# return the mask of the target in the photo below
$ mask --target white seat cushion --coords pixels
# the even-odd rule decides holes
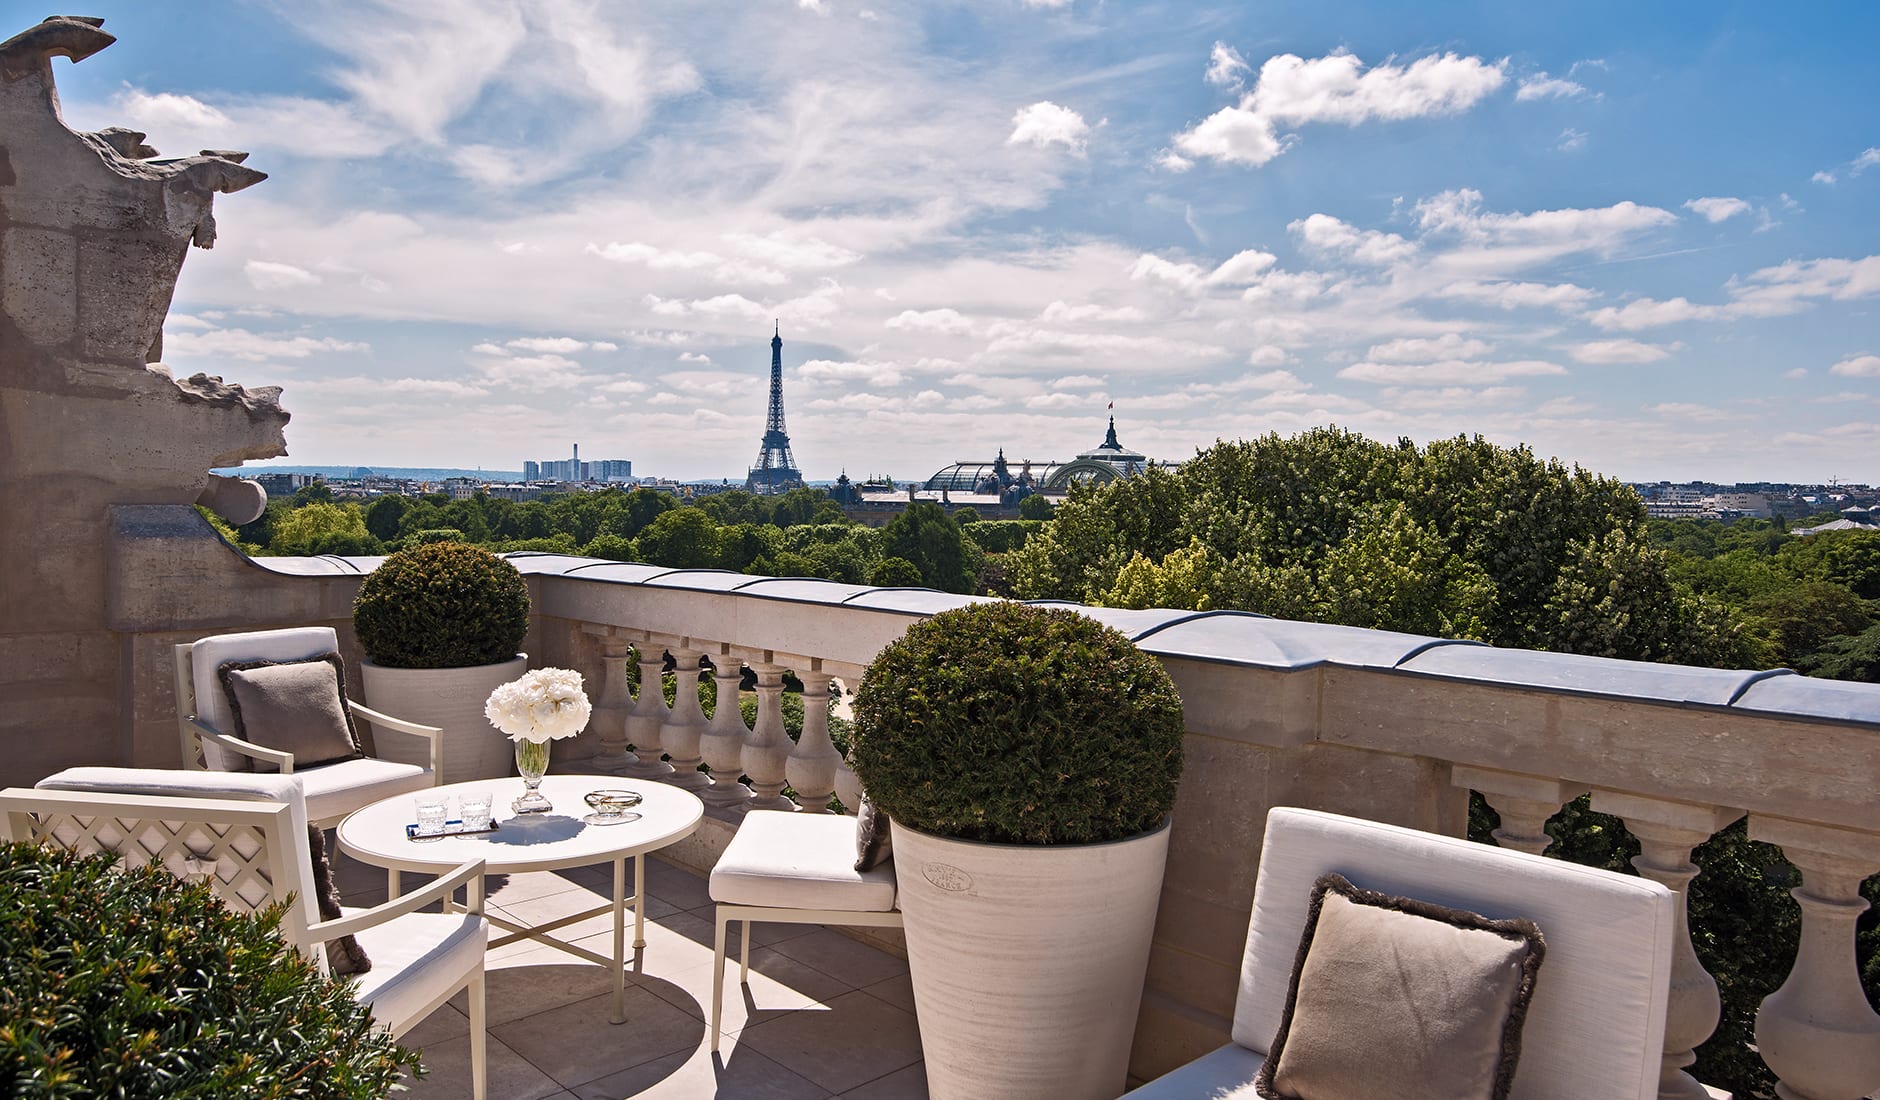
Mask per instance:
[[[410,764],[372,758],[359,758],[302,770],[298,769],[293,773],[301,782],[309,818],[317,822],[328,821],[386,797],[423,790],[434,785],[429,769]]]
[[[1262,1053],[1231,1043],[1125,1094],[1121,1100],[1258,1100],[1253,1082],[1265,1060]]]
[[[887,863],[866,872],[856,872],[856,819],[850,816],[778,811],[754,811],[748,814],[711,873],[708,890],[714,902],[775,908],[886,912],[895,908],[896,892],[893,864]]]
[[[358,977],[357,997],[371,1006],[375,1019],[398,1036],[461,986],[483,964],[489,928],[481,916],[469,913],[419,913],[407,914],[358,933],[356,938],[372,963],[371,969]]]

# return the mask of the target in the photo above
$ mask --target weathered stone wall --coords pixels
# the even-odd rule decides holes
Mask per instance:
[[[213,488],[209,468],[285,453],[277,388],[245,391],[201,375],[178,383],[159,362],[161,328],[187,247],[213,244],[212,197],[266,178],[239,163],[245,154],[212,152],[158,163],[133,131],[74,132],[60,118],[52,59],[83,60],[114,41],[92,20],[56,16],[0,44],[0,747],[0,783],[30,781],[69,763],[150,762],[147,746],[139,744],[126,706],[134,653],[107,613],[107,590],[176,587],[198,593],[219,578],[165,563],[153,573],[110,575],[113,505],[192,504]]]

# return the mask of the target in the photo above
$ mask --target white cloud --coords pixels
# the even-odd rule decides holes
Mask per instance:
[[[829,8],[824,0],[798,0],[799,9],[810,11],[820,15],[829,15]]]
[[[231,358],[254,362],[283,359],[305,359],[318,354],[365,351],[368,345],[328,337],[288,336],[253,332],[239,327],[204,331],[166,331],[164,342],[165,358]]]
[[[859,361],[838,361],[815,359],[806,362],[795,370],[796,376],[806,381],[819,382],[859,382],[872,387],[884,388],[900,385],[905,379],[905,373],[894,363]]]
[[[591,342],[568,337],[525,337],[506,341],[507,348],[531,352],[567,355],[587,351],[617,351],[617,345],[607,342]]]
[[[1386,62],[1365,70],[1361,60],[1346,52],[1308,60],[1292,54],[1275,55],[1264,62],[1254,86],[1236,106],[1226,107],[1173,139],[1174,148],[1184,158],[1207,158],[1259,167],[1281,154],[1291,141],[1280,129],[1312,123],[1335,123],[1351,126],[1374,120],[1387,121],[1456,114],[1468,109],[1504,84],[1506,64],[1448,53],[1425,57],[1404,66]]]
[[[1586,342],[1571,346],[1568,351],[1576,361],[1593,364],[1639,364],[1661,361],[1680,348],[1681,344],[1663,345],[1651,344],[1629,339],[1614,339]]]
[[[1857,176],[1869,168],[1880,164],[1880,147],[1870,147],[1854,158],[1849,165],[1849,174]]]
[[[1173,262],[1151,254],[1140,255],[1130,270],[1130,279],[1137,281],[1146,280],[1163,283],[1196,293],[1215,287],[1246,286],[1256,284],[1270,277],[1269,270],[1276,261],[1275,255],[1255,249],[1248,249],[1235,254],[1213,269],[1204,271],[1198,264]]]
[[[1058,299],[1050,303],[1039,314],[1037,319],[1044,323],[1067,324],[1091,321],[1104,322],[1135,322],[1145,320],[1147,316],[1141,309],[1131,306],[1108,308],[1088,303],[1072,306]]]
[[[1588,141],[1588,134],[1584,131],[1569,127],[1562,130],[1557,139],[1555,147],[1559,152],[1576,152],[1584,148]]]
[[[1542,210],[1525,213],[1501,213],[1484,210],[1482,193],[1471,189],[1455,189],[1419,201],[1414,208],[1417,225],[1428,235],[1454,235],[1464,244],[1440,258],[1444,267],[1476,273],[1526,268],[1585,251],[1608,256],[1648,232],[1677,223],[1676,215],[1659,208],[1623,201],[1606,207]]]
[[[1603,329],[1632,331],[1695,320],[1713,320],[1725,315],[1721,307],[1694,304],[1683,296],[1665,300],[1639,298],[1622,307],[1606,307],[1595,311],[1587,317],[1595,326]]]
[[[1671,402],[1651,405],[1646,407],[1646,411],[1677,419],[1698,422],[1716,422],[1735,419],[1735,415],[1713,407],[1694,403]]]
[[[1549,98],[1569,98],[1586,94],[1587,89],[1576,81],[1551,77],[1544,72],[1521,79],[1515,98],[1519,101],[1528,101]]]
[[[737,317],[751,319],[763,319],[771,314],[763,306],[739,294],[729,294],[694,300],[666,299],[654,294],[646,294],[643,303],[652,313],[663,316],[678,316]]]
[[[1865,354],[1845,359],[1833,365],[1830,369],[1831,374],[1843,376],[1880,378],[1880,356]]]
[[[1492,350],[1492,345],[1479,339],[1467,338],[1452,332],[1431,338],[1425,337],[1400,338],[1371,347],[1364,357],[1373,362],[1397,363],[1408,362],[1432,362],[1440,360],[1468,360],[1477,359]]]
[[[1435,292],[1436,297],[1462,300],[1489,305],[1505,310],[1529,308],[1576,309],[1590,302],[1597,295],[1591,289],[1568,283],[1556,284],[1508,281],[1467,281],[1448,284]]]
[[[713,361],[710,356],[702,353],[686,352],[682,352],[678,357],[678,361],[688,363],[694,363],[702,365],[710,365]]]
[[[1238,90],[1244,86],[1244,74],[1251,72],[1251,67],[1235,49],[1223,42],[1217,40],[1213,45],[1204,78],[1206,82],[1214,86]]]
[[[1277,367],[1290,361],[1292,357],[1285,348],[1269,344],[1253,348],[1247,356],[1247,364],[1251,366]]]
[[[1706,197],[1687,201],[1682,205],[1712,223],[1718,223],[1735,216],[1749,213],[1753,207],[1743,199],[1732,197]]]
[[[1041,149],[1054,144],[1063,146],[1080,157],[1085,151],[1090,127],[1078,112],[1049,101],[1040,101],[1017,111],[1013,117],[1013,129],[1006,144],[1029,144]]]
[[[1400,236],[1375,230],[1360,230],[1335,217],[1315,212],[1307,218],[1289,223],[1288,228],[1309,248],[1324,254],[1346,257],[1360,263],[1383,266],[1404,260],[1416,252],[1416,245]]]
[[[926,311],[905,310],[884,322],[885,327],[896,330],[922,332],[934,332],[952,335],[969,334],[973,328],[972,322],[958,311],[951,308],[940,308]]]
[[[1106,385],[1106,380],[1100,377],[1088,375],[1070,375],[1055,379],[1050,384],[1053,388],[1063,390],[1088,389],[1097,389]]]
[[[1517,377],[1565,375],[1565,368],[1551,362],[1535,360],[1496,362],[1446,360],[1431,363],[1401,364],[1362,362],[1340,370],[1337,376],[1348,380],[1400,386],[1466,386],[1496,383]]]
[[[1837,181],[1837,177],[1833,172],[1825,170],[1818,170],[1811,177],[1812,182],[1829,185],[1834,185]]]
[[[788,281],[783,272],[740,258],[728,259],[710,251],[690,251],[682,249],[668,249],[637,241],[633,242],[609,242],[605,247],[591,242],[584,246],[583,252],[614,263],[641,264],[654,271],[700,272],[718,283],[778,285]]]
[[[244,266],[244,273],[252,286],[259,290],[277,290],[316,285],[323,281],[319,275],[294,265],[270,261],[250,260]]]
[[[1809,372],[1806,368],[1797,367],[1789,370],[1783,373],[1782,377],[1786,379],[1797,380],[1807,377]]]

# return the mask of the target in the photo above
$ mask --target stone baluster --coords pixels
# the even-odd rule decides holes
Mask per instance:
[[[798,742],[786,761],[786,776],[800,806],[807,812],[824,813],[835,791],[836,769],[844,760],[831,741],[828,719],[830,675],[816,667],[798,673],[803,685],[804,721]],[[812,666],[820,666],[820,661],[812,661]]]
[[[596,771],[619,773],[626,771],[634,761],[628,750],[627,718],[633,702],[627,679],[627,659],[632,651],[631,643],[609,631],[598,635],[602,658],[602,680],[589,725],[599,736],[598,752],[590,759],[589,766]]]
[[[669,782],[684,789],[698,791],[710,785],[710,778],[698,769],[702,761],[700,746],[706,723],[698,697],[701,653],[694,650],[673,650],[676,667],[676,688],[674,702],[661,727],[661,744],[670,758],[673,772]]]
[[[844,756],[838,762],[834,779],[836,794],[849,814],[858,813],[861,799],[864,793],[861,779],[851,766],[848,758]],[[837,689],[848,696],[852,715],[853,692],[860,676],[844,676],[838,681]]]
[[[1716,981],[1701,965],[1689,935],[1687,898],[1689,885],[1701,869],[1690,861],[1691,851],[1742,815],[1742,811],[1597,790],[1592,795],[1592,809],[1621,818],[1629,831],[1640,841],[1642,853],[1631,861],[1642,877],[1669,887],[1675,894],[1673,948],[1667,1018],[1659,1090],[1660,1100],[1706,1100],[1709,1093],[1683,1069],[1696,1061],[1695,1049],[1711,1036],[1720,1018],[1720,998]]]
[[[796,807],[780,793],[786,784],[785,764],[792,747],[786,731],[782,715],[783,667],[768,663],[756,664],[758,708],[754,727],[742,751],[742,771],[750,778],[753,797],[743,804],[748,809],[789,810]]]
[[[627,717],[627,735],[634,747],[635,762],[628,767],[628,774],[643,778],[663,778],[672,774],[673,768],[661,759],[663,751],[659,734],[670,711],[663,694],[663,647],[648,642],[637,647],[640,673],[640,690]]]
[[[743,770],[742,753],[750,731],[743,721],[738,698],[743,663],[738,657],[730,655],[726,646],[715,656],[714,675],[716,694],[716,709],[700,740],[700,750],[705,763],[711,768],[710,785],[699,793],[709,803],[728,806],[743,803],[752,797],[751,789],[738,780]]]
[[[1872,834],[1752,814],[1749,827],[1751,838],[1775,844],[1801,873],[1801,885],[1790,891],[1801,907],[1800,945],[1791,972],[1782,987],[1761,1002],[1756,1018],[1755,1035],[1761,1057],[1778,1078],[1777,1095],[1784,1100],[1850,1100],[1871,1095],[1880,1085],[1880,1020],[1865,999],[1859,979],[1855,949],[1856,920],[1868,906],[1858,891],[1862,880],[1880,869],[1880,847]]]
[[[1543,854],[1553,841],[1544,830],[1545,823],[1565,805],[1589,789],[1559,780],[1455,764],[1450,771],[1453,785],[1477,791],[1500,816],[1502,824],[1491,833],[1500,846],[1537,855]]]

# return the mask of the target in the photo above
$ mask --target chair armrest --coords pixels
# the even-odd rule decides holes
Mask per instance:
[[[220,732],[192,715],[188,721],[200,737],[210,740],[228,751],[251,758],[262,763],[276,765],[281,775],[293,774],[294,758],[292,753],[269,748]]]
[[[422,888],[368,909],[335,919],[311,924],[308,929],[311,943],[325,942],[370,928],[416,911],[436,902],[447,901],[459,886],[467,886],[464,911],[481,916],[484,908],[483,880],[485,860],[477,859],[462,864],[453,871]]]
[[[422,738],[428,742],[430,765],[434,785],[443,785],[443,741],[441,728],[422,724],[394,717],[372,709],[348,698],[347,704],[353,714],[372,723],[375,728]]]

